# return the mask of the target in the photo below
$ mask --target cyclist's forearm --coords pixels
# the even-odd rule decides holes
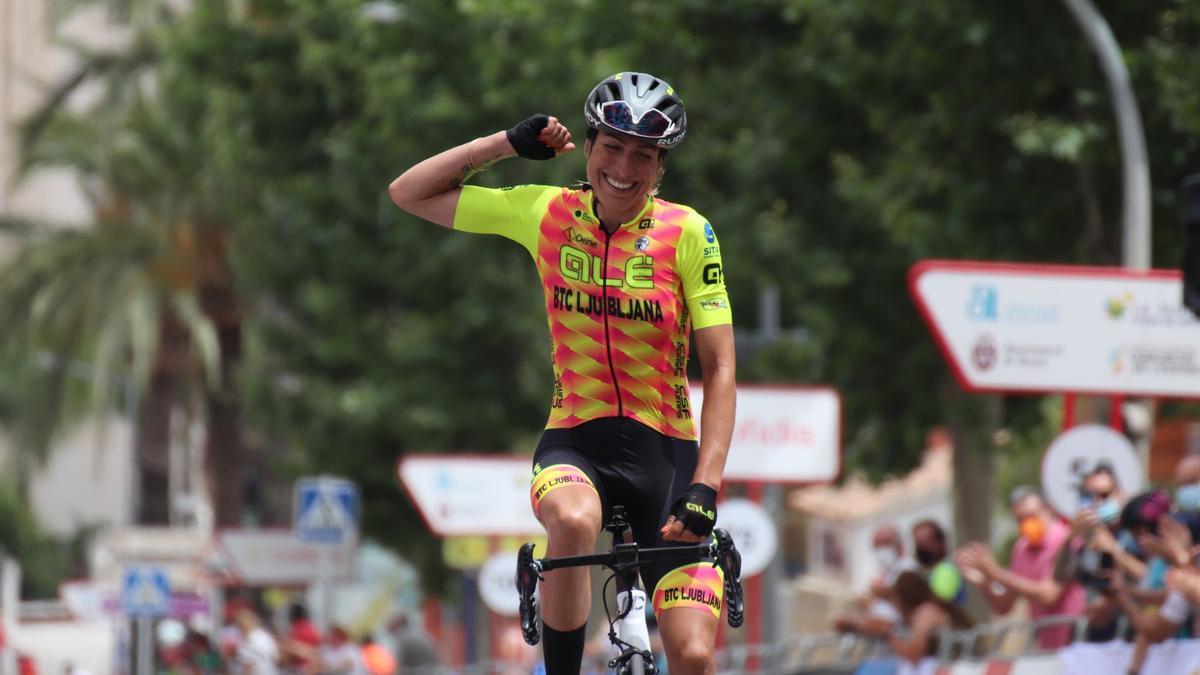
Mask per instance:
[[[692,482],[705,484],[718,491],[720,487],[735,419],[736,389],[733,365],[726,366],[720,365],[704,376],[704,397],[701,421],[699,456]]]
[[[413,166],[391,182],[388,189],[390,197],[401,208],[412,211],[411,207],[457,188],[474,173],[499,160],[517,156],[503,131],[499,131],[491,135],[475,139],[426,159]]]

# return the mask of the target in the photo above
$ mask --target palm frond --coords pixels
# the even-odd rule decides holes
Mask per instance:
[[[136,90],[137,82],[159,61],[160,53],[158,48],[148,36],[138,35],[128,48],[120,51],[99,50],[81,43],[62,41],[63,46],[73,53],[79,64],[73,71],[56,83],[46,88],[42,103],[21,121],[17,128],[22,157],[40,141],[54,119],[68,110],[68,102],[83,85],[95,80],[104,80],[105,99],[99,108],[116,105],[132,91]],[[29,167],[22,163],[19,168],[26,172]]]
[[[195,295],[188,293],[174,293],[171,299],[176,314],[184,323],[204,370],[209,388],[216,388],[220,383],[221,373],[220,369],[221,355],[215,324],[201,309]]]

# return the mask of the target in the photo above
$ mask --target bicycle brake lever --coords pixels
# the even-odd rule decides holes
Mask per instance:
[[[727,531],[721,528],[714,528],[713,533],[714,538],[713,551],[714,563],[720,567],[724,573],[724,586],[726,602],[727,623],[734,628],[740,627],[744,620],[744,599],[743,590],[740,582],[741,568],[741,556],[734,544],[732,538]]]
[[[535,564],[533,556],[534,543],[526,543],[519,549],[518,556],[516,579],[516,584],[519,595],[519,611],[522,635],[525,642],[530,645],[536,645],[540,638],[538,627],[538,611],[535,593],[538,580],[542,578]]]

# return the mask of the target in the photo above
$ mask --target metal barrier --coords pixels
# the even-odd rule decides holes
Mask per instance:
[[[753,673],[853,673],[857,666],[868,660],[896,658],[882,639],[847,633],[797,636],[780,644],[729,645],[715,654],[717,672],[723,675],[741,675]],[[936,658],[944,664],[980,662],[1052,654],[1052,650],[1038,648],[1036,637],[1040,630],[1066,625],[1072,626],[1073,642],[1082,642],[1087,628],[1086,616],[1050,616],[1030,621],[1005,621],[983,624],[964,630],[943,630],[938,632],[939,648]],[[509,663],[489,661],[456,668],[441,667],[424,669],[416,675],[517,675],[543,671]],[[580,673],[608,673],[603,657],[587,657]],[[1118,634],[1124,634],[1126,620],[1122,616],[1117,627]]]

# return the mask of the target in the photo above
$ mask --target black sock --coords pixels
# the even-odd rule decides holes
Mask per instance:
[[[545,666],[547,675],[579,675],[585,643],[586,623],[576,629],[565,631],[559,631],[543,623],[542,628],[542,640]]]

